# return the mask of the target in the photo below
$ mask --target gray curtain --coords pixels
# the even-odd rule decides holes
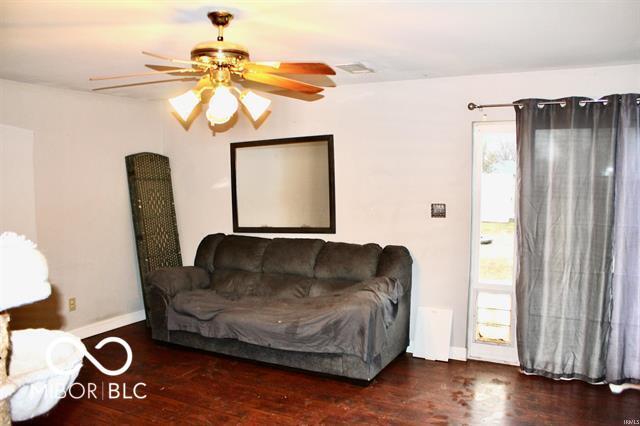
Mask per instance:
[[[524,371],[554,378],[576,378],[591,382],[599,382],[605,379],[611,309],[612,257],[616,144],[619,104],[619,96],[609,96],[606,105],[595,103],[580,104],[588,98],[564,98],[565,105],[539,105],[542,99],[519,100],[523,108],[516,107],[518,154],[518,207],[517,233],[518,255],[516,290],[517,302],[517,340],[521,367]]]
[[[606,371],[606,380],[610,383],[619,384],[627,382],[640,384],[640,126],[640,107],[637,103],[638,94],[621,96],[617,138],[617,149],[615,173],[615,212],[613,249],[614,257],[614,268],[612,284],[612,312]]]

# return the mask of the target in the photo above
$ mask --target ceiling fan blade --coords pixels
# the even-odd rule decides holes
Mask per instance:
[[[244,79],[287,89],[311,94],[320,92],[324,90],[323,88],[284,77],[275,75],[262,73],[244,72],[242,75]]]
[[[133,83],[119,85],[109,86],[97,88],[92,89],[92,91],[98,91],[112,89],[123,88],[128,87],[148,85],[162,83],[173,82],[177,82],[196,81],[197,79],[193,77],[189,77],[185,78],[180,78],[164,80],[158,80],[145,82]]]
[[[174,73],[178,75],[182,74],[197,75],[203,75],[203,71],[191,68],[175,68],[170,70],[160,70],[149,72],[143,72],[120,75],[112,76],[90,77],[89,80],[94,81],[128,78],[146,76],[164,74],[174,74]]]
[[[181,67],[165,65],[151,64],[145,64],[145,67],[158,71],[173,70],[179,70],[184,69],[186,68]]]
[[[209,64],[202,62],[189,60],[185,60],[173,58],[158,54],[145,51],[142,51],[142,54],[164,60],[174,63],[189,64],[193,64],[207,67],[207,68],[211,66],[211,64]]]
[[[174,66],[170,66],[151,64],[145,64],[145,67],[149,68],[156,71],[161,71],[173,75],[172,72],[176,75],[180,76],[182,71],[180,70],[185,70],[189,68],[178,67]],[[203,74],[207,71],[194,68],[191,69],[198,72]]]
[[[335,71],[329,66],[323,63],[285,62],[249,62],[244,65],[245,69],[255,72],[277,73],[288,74],[309,74],[336,75]]]

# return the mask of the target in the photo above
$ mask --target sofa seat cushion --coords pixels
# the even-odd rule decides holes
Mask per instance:
[[[319,239],[304,239],[274,238],[265,250],[263,261],[263,271],[270,273],[293,274],[311,278],[314,276],[314,269],[317,256],[323,246],[324,242]]]
[[[182,292],[175,296],[168,311],[167,329],[193,332],[211,338],[233,338],[247,343],[286,350],[322,353],[342,353],[356,355],[367,361],[379,354],[386,339],[386,330],[396,318],[398,301],[402,294],[402,287],[397,280],[380,277],[356,285],[341,294],[306,298],[278,298],[246,297],[236,300],[230,300],[217,292],[207,289]]]
[[[318,255],[315,267],[315,277],[323,279],[334,279],[360,281],[366,280],[375,276],[377,270],[379,257],[382,250],[380,246],[376,244],[367,244],[363,245],[331,242],[327,242]]]
[[[314,279],[308,293],[309,297],[314,297],[339,294],[346,291],[358,284],[358,281],[339,279]]]
[[[219,269],[233,269],[251,272],[262,272],[262,262],[264,253],[271,240],[263,238],[234,235],[224,236],[215,249],[214,270]]]
[[[274,273],[262,273],[260,284],[254,295],[259,297],[278,298],[299,298],[308,296],[310,289],[316,280],[312,278],[294,275]]]
[[[309,290],[316,280],[315,279],[294,275],[270,273],[260,273],[229,269],[215,270],[211,275],[210,288],[226,298],[236,300],[250,296],[267,297],[294,298],[305,297],[309,294]]]

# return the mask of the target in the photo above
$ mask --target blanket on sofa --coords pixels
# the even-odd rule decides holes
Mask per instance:
[[[404,291],[398,280],[385,277],[375,277],[335,294],[314,297],[279,299],[268,299],[257,297],[246,297],[236,300],[231,300],[210,289],[200,289],[178,293],[173,299],[168,311],[168,330],[187,331],[214,338],[231,338],[247,343],[285,350],[320,353],[344,353],[358,356],[368,362],[381,352],[383,343],[386,339],[386,330],[396,317],[398,302]]]

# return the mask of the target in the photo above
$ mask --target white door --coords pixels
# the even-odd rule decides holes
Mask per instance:
[[[468,358],[512,364],[518,364],[515,327],[516,316],[515,307],[515,207],[516,185],[516,130],[514,121],[473,122],[473,201],[472,224],[472,259],[470,283],[468,334]]]

